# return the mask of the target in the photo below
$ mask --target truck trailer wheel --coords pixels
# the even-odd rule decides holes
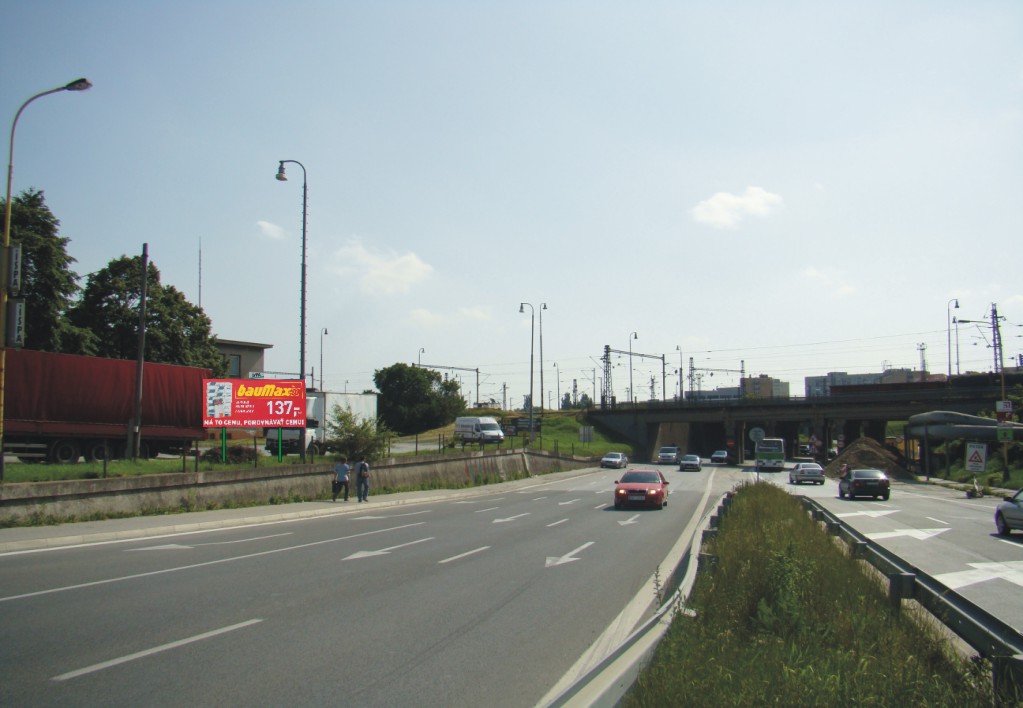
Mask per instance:
[[[58,440],[51,445],[49,452],[49,460],[54,463],[63,464],[73,464],[78,462],[81,452],[78,441],[70,439]]]
[[[99,462],[112,457],[115,449],[113,445],[105,444],[104,440],[94,440],[86,443],[84,450],[86,459],[90,462]]]

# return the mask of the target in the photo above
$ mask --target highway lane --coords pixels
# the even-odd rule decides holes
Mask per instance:
[[[621,471],[591,471],[496,487],[486,496],[383,509],[348,502],[349,512],[311,520],[0,556],[0,619],[6,631],[0,657],[4,670],[0,699],[5,705],[145,704],[158,705],[270,705],[338,702],[362,705],[534,705],[604,630],[634,596],[654,598],[651,577],[694,514],[703,514],[741,475],[732,469],[687,473],[663,467],[673,486],[665,511],[612,510],[612,484]]]
[[[1023,633],[1023,534],[1017,532],[1005,539],[995,533],[994,514],[999,498],[967,499],[963,492],[924,483],[893,482],[890,501],[866,499],[844,500],[838,498],[837,481],[829,480],[823,486],[787,484],[787,473],[762,475],[796,494],[812,497],[843,521],[883,547],[941,582]]]

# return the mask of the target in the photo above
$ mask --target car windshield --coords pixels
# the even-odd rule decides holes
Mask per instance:
[[[699,460],[698,456],[694,455],[687,455],[683,458],[687,461],[691,461],[690,462]]]
[[[725,456],[727,455],[726,451],[721,450],[714,452],[714,456]]]
[[[659,452],[662,454],[673,454],[677,452],[677,448],[673,447],[662,447]]]
[[[611,452],[611,453],[606,453],[605,458],[614,459],[618,459],[622,457],[622,453]]]
[[[857,478],[876,479],[880,479],[884,477],[884,473],[879,470],[864,469],[862,470],[853,470],[853,476]]]
[[[804,463],[800,465],[800,470],[808,470],[819,471],[823,469],[819,464],[815,463]]]
[[[655,472],[628,472],[620,479],[621,483],[655,483],[660,482],[660,476]]]

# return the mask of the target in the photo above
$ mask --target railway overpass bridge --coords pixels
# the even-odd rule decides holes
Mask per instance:
[[[715,400],[711,401],[652,401],[592,411],[590,417],[596,427],[630,442],[639,459],[649,461],[659,446],[676,444],[684,451],[707,457],[715,450],[728,449],[740,463],[745,460],[753,446],[748,433],[755,428],[761,428],[767,436],[786,439],[786,452],[791,455],[798,440],[812,435],[825,443],[850,442],[861,437],[869,437],[884,445],[888,421],[904,421],[913,415],[938,410],[976,415],[994,410],[995,402],[1004,398],[1004,384],[992,376],[971,386],[942,384],[934,387],[910,384],[867,387],[861,392],[853,392],[851,386],[841,393],[812,398]]]

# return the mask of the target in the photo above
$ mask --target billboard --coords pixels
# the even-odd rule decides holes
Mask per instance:
[[[205,393],[203,417],[203,428],[262,428],[266,427],[305,428],[307,421],[305,381],[300,380],[234,379],[203,379]]]

